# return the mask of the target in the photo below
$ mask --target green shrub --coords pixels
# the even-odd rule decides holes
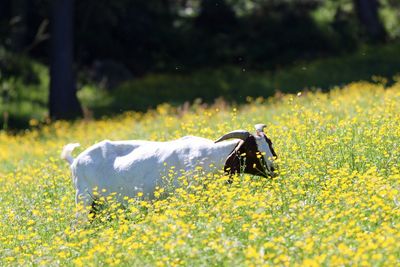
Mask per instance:
[[[307,62],[294,64],[290,67],[273,72],[260,72],[230,67],[202,70],[187,74],[152,74],[140,79],[128,81],[108,93],[111,99],[110,104],[100,106],[92,105],[96,115],[119,112],[127,110],[139,110],[144,111],[149,108],[153,108],[162,103],[180,104],[200,98],[204,102],[209,103],[220,97],[230,102],[242,103],[246,101],[246,96],[259,97],[270,97],[277,91],[288,93],[300,91],[306,88],[313,90],[318,89],[327,90],[353,81],[364,80],[372,81],[375,75],[391,78],[400,72],[400,44],[382,46],[366,47],[354,54],[331,58],[324,58],[307,63]]]
[[[127,110],[131,109],[140,110],[145,110],[150,107],[154,107],[159,104],[166,102],[174,104],[181,104],[187,101],[193,101],[196,99],[200,99],[205,102],[211,102],[220,97],[232,102],[244,102],[247,96],[256,95],[269,96],[274,93],[274,89],[269,79],[265,79],[262,74],[256,73],[250,73],[240,69],[227,67],[222,69],[212,70],[203,70],[187,75],[172,75],[164,74],[150,75],[139,80],[134,80],[126,82],[111,92],[113,100],[111,106],[113,110]]]
[[[47,113],[48,86],[49,82],[48,71],[46,67],[21,55],[10,54],[0,48],[0,129],[11,128],[25,128],[29,126],[29,122],[37,120],[42,120],[46,117]]]
[[[328,58],[316,60],[310,63],[299,63],[292,67],[278,71],[274,74],[273,83],[276,89],[285,92],[290,92],[304,88],[311,88],[315,87],[327,90],[335,86],[340,86],[353,81],[366,80],[371,80],[373,76],[377,75],[390,78],[400,72],[400,44],[394,44],[392,45],[365,47],[356,53],[339,57]]]

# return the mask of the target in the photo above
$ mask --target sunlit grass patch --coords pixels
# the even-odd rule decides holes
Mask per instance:
[[[354,83],[326,94],[305,92],[295,95],[286,95],[263,101],[256,101],[238,108],[224,107],[199,107],[180,113],[166,104],[146,114],[128,113],[115,118],[96,121],[60,122],[14,136],[0,132],[0,265],[127,265],[173,266],[226,265],[291,265],[295,266],[330,265],[362,265],[395,266],[400,264],[400,112],[400,83],[386,89],[380,84]],[[83,146],[73,153],[78,153],[95,142],[105,139],[130,139],[169,140],[187,135],[196,135],[213,139],[233,129],[252,129],[254,124],[260,122],[268,124],[266,131],[273,142],[278,155],[279,176],[273,179],[242,175],[234,177],[232,185],[227,183],[228,178],[223,173],[207,174],[200,171],[190,174],[179,174],[180,188],[158,186],[153,200],[149,201],[139,194],[134,199],[126,199],[123,205],[111,198],[101,200],[97,217],[90,223],[76,223],[75,192],[67,164],[58,158],[62,148],[68,142],[80,142]],[[172,178],[179,171],[170,166]]]

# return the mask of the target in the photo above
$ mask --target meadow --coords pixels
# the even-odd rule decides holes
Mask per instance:
[[[36,127],[37,121],[31,120],[32,129],[14,136],[0,131],[0,266],[7,266],[258,266],[262,265],[285,266],[399,266],[400,260],[400,81],[388,87],[378,83],[357,82],[333,90],[328,93],[310,92],[276,96],[269,99],[249,99],[249,104],[234,107],[221,103],[206,107],[199,105],[178,109],[165,104],[147,113],[126,113],[120,116],[92,121],[60,122]],[[213,139],[233,129],[247,129],[252,131],[255,123],[267,123],[266,133],[272,140],[278,156],[279,176],[272,179],[243,175],[236,176],[232,184],[226,184],[227,177],[223,174],[205,174],[199,169],[198,173],[180,177],[182,188],[159,188],[156,201],[144,201],[140,194],[124,210],[108,198],[100,215],[92,224],[77,224],[75,218],[74,190],[67,163],[59,158],[62,147],[69,142],[80,142],[82,146],[75,151],[74,155],[95,142],[105,139],[135,139],[168,140],[188,135],[196,135]],[[171,178],[177,171],[171,166]]]

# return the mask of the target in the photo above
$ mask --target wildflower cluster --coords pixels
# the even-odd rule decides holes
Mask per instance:
[[[237,109],[222,106],[200,107],[179,112],[166,104],[147,114],[127,113],[117,118],[88,122],[84,121],[72,123],[59,122],[17,135],[0,134],[0,265],[77,265],[147,265],[152,266],[257,265],[312,266],[327,265],[400,266],[400,112],[400,82],[386,89],[382,85],[358,82],[327,93],[316,92],[282,96],[267,100],[257,100]],[[178,175],[181,188],[159,187],[155,194],[156,200],[148,201],[139,193],[135,199],[126,199],[127,205],[122,206],[111,197],[100,200],[98,215],[89,224],[77,224],[75,217],[74,189],[71,180],[68,165],[59,159],[60,150],[66,143],[79,141],[85,147],[103,139],[130,139],[169,140],[187,135],[195,135],[213,139],[233,129],[252,129],[253,125],[261,122],[267,124],[266,134],[272,139],[278,155],[279,177],[269,179],[247,175],[235,176],[231,185],[223,173],[204,173],[201,169],[191,174],[180,173],[171,166],[171,177]]]

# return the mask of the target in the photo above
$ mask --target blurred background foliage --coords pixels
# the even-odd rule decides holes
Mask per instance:
[[[400,69],[400,2],[396,0],[285,0],[191,0],[80,0],[74,2],[74,69],[77,76],[78,96],[88,116],[103,116],[130,110],[146,110],[166,101],[178,105],[198,99],[207,103],[221,97],[230,102],[245,102],[248,96],[267,97],[279,92],[294,92],[307,88],[311,90],[323,90],[355,80],[371,80],[373,75],[387,77],[389,82]],[[32,126],[45,121],[48,116],[49,65],[51,0],[2,0],[0,7],[0,128],[18,128]]]

